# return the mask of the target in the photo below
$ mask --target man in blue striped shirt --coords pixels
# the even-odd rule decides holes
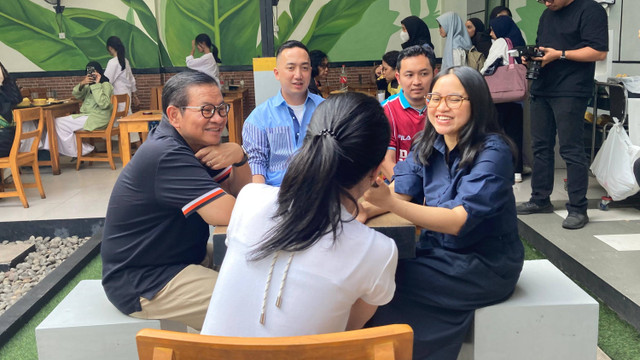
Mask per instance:
[[[308,86],[311,79],[311,69],[309,53],[305,45],[298,41],[290,40],[281,45],[276,54],[276,67],[274,71],[275,76],[282,86],[278,94],[256,107],[249,116],[243,126],[243,146],[249,157],[249,164],[251,169],[253,182],[279,186],[289,163],[291,157],[301,146],[313,112],[317,106],[323,101],[322,97],[308,92]]]

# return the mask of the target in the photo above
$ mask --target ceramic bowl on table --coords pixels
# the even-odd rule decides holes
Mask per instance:
[[[45,98],[35,98],[37,99],[33,99],[32,104],[36,106],[48,105],[47,104],[47,99]]]

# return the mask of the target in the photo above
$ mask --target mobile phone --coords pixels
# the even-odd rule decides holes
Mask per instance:
[[[95,70],[94,66],[87,66],[86,70],[86,74],[90,77],[88,78],[92,79],[94,82],[96,79],[94,74]]]

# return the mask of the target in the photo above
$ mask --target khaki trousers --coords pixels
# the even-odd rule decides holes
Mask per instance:
[[[141,311],[130,314],[132,317],[144,319],[166,319],[180,322],[200,332],[207,311],[212,293],[219,273],[210,268],[212,263],[212,244],[207,245],[207,255],[201,265],[189,265],[168,282],[152,299],[140,298]]]

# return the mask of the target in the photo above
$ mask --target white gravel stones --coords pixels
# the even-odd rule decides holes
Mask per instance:
[[[51,237],[31,236],[27,241],[16,241],[16,243],[36,244],[36,250],[32,252],[19,264],[5,272],[0,272],[0,315],[33,287],[57,266],[73,253],[76,249],[90,239],[90,237],[79,238],[78,236],[74,236],[63,238],[59,237],[49,238]],[[5,240],[1,244],[6,244],[10,242]]]

